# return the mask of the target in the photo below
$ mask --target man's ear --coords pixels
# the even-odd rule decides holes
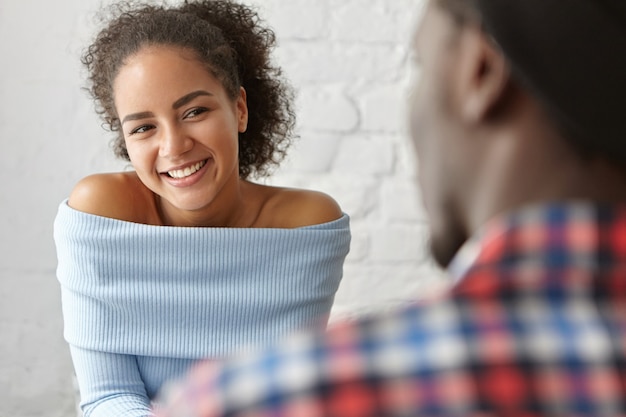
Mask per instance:
[[[485,119],[498,110],[505,100],[510,81],[510,69],[506,60],[497,47],[479,27],[469,25],[459,30],[463,31],[459,37],[459,46],[456,74],[458,107],[461,116],[467,123],[474,123]]]

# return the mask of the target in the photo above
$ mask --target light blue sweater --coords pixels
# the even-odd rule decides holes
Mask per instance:
[[[58,259],[57,275],[61,285],[66,339],[69,343],[81,393],[81,405],[85,416],[148,416],[150,402],[165,381],[180,376],[197,359],[222,357],[271,343],[291,332],[325,324],[342,275],[342,267],[350,242],[349,219],[347,215],[329,223],[293,229],[194,228],[153,226],[122,221],[89,214],[72,209],[63,201],[53,226]]]

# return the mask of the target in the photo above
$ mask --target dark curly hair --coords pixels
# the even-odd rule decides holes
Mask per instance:
[[[268,176],[271,167],[281,162],[291,141],[295,120],[292,89],[282,77],[281,69],[270,62],[270,53],[276,42],[274,32],[263,25],[256,11],[246,6],[227,0],[187,0],[176,6],[152,5],[130,1],[118,3],[107,9],[101,17],[107,24],[82,56],[82,62],[88,70],[89,91],[96,102],[96,111],[103,119],[105,128],[118,133],[113,142],[114,153],[120,158],[129,159],[118,116],[114,104],[113,83],[126,59],[144,47],[154,45],[171,45],[191,50],[206,67],[222,84],[230,98],[237,99],[241,85],[246,89],[249,115],[247,131],[239,134],[239,174],[241,178]]]

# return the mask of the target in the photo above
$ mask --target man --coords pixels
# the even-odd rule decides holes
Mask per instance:
[[[299,336],[271,351],[227,363],[219,368],[203,364],[166,395],[162,416],[447,416],[451,415],[546,416],[626,416],[626,144],[626,16],[626,4],[621,0],[431,0],[414,40],[415,58],[422,71],[412,102],[411,127],[419,161],[419,177],[431,223],[433,254],[439,263],[447,267],[456,284],[447,298],[410,307],[394,314],[341,325],[322,335]]]

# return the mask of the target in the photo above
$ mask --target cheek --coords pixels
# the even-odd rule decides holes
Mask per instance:
[[[424,204],[431,222],[439,223],[446,191],[446,183],[445,156],[437,126],[438,121],[434,102],[428,94],[427,88],[423,88],[411,102],[411,134],[417,161],[417,176]]]
[[[416,80],[413,88],[410,94],[409,101],[409,124],[412,141],[414,148],[417,153],[418,158],[422,158],[422,155],[425,151],[425,144],[426,140],[430,134],[432,118],[432,93],[423,73],[419,76],[416,76]]]
[[[150,151],[146,142],[134,142],[126,141],[126,148],[130,161],[131,165],[138,171],[145,167],[149,163],[150,155]]]
[[[411,135],[411,140],[417,161],[418,176],[422,178],[426,173],[428,166],[432,159],[432,141],[434,140],[432,133],[432,114],[429,113],[428,101],[424,100],[425,92],[420,88],[415,90],[412,94],[410,106],[410,118],[409,123]]]
[[[196,138],[197,142],[201,143],[210,148],[221,153],[233,153],[238,151],[239,143],[239,132],[234,128],[232,123],[224,121],[219,121],[221,122],[211,124],[194,126],[194,130],[189,132],[189,136]]]
[[[132,143],[129,143],[129,141],[125,141],[125,147],[131,163],[134,165],[138,158],[139,153],[136,146]]]

